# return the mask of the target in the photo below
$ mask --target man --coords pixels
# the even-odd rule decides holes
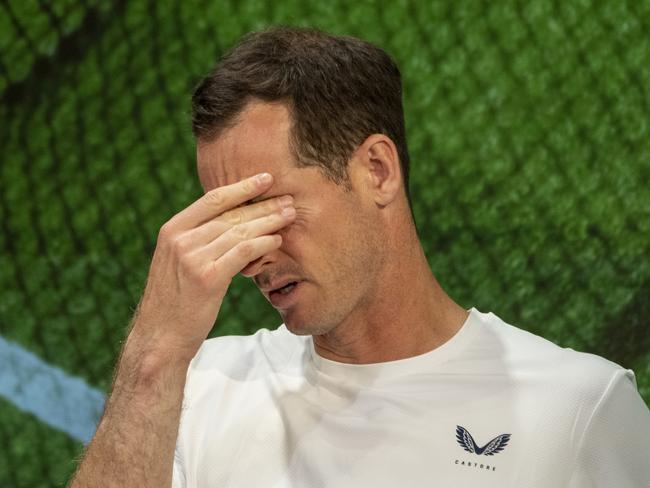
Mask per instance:
[[[601,357],[565,349],[502,321],[495,314],[463,309],[444,292],[429,269],[413,222],[408,189],[408,156],[404,128],[399,71],[388,55],[376,46],[351,37],[334,37],[313,29],[277,28],[247,35],[200,84],[193,97],[198,171],[205,195],[169,220],[161,229],[145,289],[120,359],[104,415],[71,487],[393,487],[397,486],[568,487],[650,487],[650,413],[636,390],[634,373]],[[252,335],[207,339],[232,278],[239,272],[252,279],[284,319],[277,330],[262,329]]]

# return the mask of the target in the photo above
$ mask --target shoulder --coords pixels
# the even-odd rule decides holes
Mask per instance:
[[[296,348],[303,344],[305,338],[294,335],[282,324],[275,329],[262,328],[250,335],[232,335],[215,337],[205,340],[189,366],[191,370],[237,369],[242,366],[247,370],[263,364],[272,367],[281,368],[283,364],[287,363],[289,358]]]
[[[645,464],[634,460],[640,445],[648,446],[650,436],[650,414],[638,391],[634,371],[601,356],[561,346],[545,338],[508,323],[492,313],[480,314],[478,318],[472,355],[483,358],[485,363],[479,368],[487,374],[499,375],[516,395],[517,403],[525,406],[528,412],[536,412],[534,424],[539,431],[551,436],[554,443],[567,445],[572,458],[579,452],[588,457],[592,455],[596,445],[606,446],[615,440],[620,441],[620,432],[626,431],[623,437],[630,439],[631,452],[619,444],[611,447],[619,460],[622,455],[637,467]],[[605,483],[597,486],[619,486]],[[604,452],[597,455],[613,456]]]
[[[190,363],[187,376],[186,396],[195,396],[202,390],[217,388],[219,384],[223,384],[232,381],[240,382],[258,379],[268,375],[281,373],[299,359],[307,344],[307,338],[294,335],[282,324],[276,329],[261,328],[251,335],[232,335],[215,337],[205,340]]]
[[[636,384],[633,371],[599,355],[578,351],[568,347],[563,347],[543,337],[506,322],[495,314],[478,312],[477,317],[481,325],[479,335],[481,343],[489,344],[487,349],[494,359],[503,365],[505,370],[515,375],[542,383],[547,382],[576,396],[581,402],[595,404],[615,379],[622,379],[626,378]]]

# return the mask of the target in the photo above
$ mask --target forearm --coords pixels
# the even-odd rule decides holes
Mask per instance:
[[[71,483],[69,488],[113,487],[118,488],[171,487],[173,457],[179,423],[185,381],[189,358],[162,352],[147,341],[131,333],[120,358],[112,392],[97,430]]]
[[[214,324],[228,287],[235,275],[246,268],[251,275],[259,271],[248,266],[270,252],[275,252],[282,244],[282,236],[277,232],[295,220],[296,214],[289,194],[245,206],[252,198],[259,197],[270,188],[273,178],[270,174],[262,174],[212,190],[168,221],[160,229],[144,292],[135,315],[133,328],[123,349],[111,394],[94,438],[89,445],[69,488],[122,488],[171,487],[174,449],[178,432],[183,394],[188,366]],[[294,210],[288,213],[281,211],[286,207]]]

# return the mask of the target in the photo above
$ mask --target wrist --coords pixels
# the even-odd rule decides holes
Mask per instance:
[[[185,379],[190,362],[197,351],[184,347],[180,347],[172,342],[153,337],[134,328],[128,336],[121,355],[118,376],[124,376],[129,379],[125,382],[134,388],[147,389],[158,386],[162,380],[167,384],[174,383],[185,383]]]

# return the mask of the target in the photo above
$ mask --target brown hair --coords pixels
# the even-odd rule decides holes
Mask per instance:
[[[400,71],[387,52],[370,43],[350,36],[334,36],[313,28],[280,26],[244,35],[238,44],[223,56],[215,68],[200,82],[192,97],[192,122],[194,135],[198,138],[214,139],[225,129],[236,124],[238,116],[251,98],[272,102],[285,102],[292,119],[290,149],[298,167],[316,166],[332,181],[350,190],[347,164],[352,153],[370,134],[379,133],[387,135],[395,143],[399,157],[407,200],[412,210],[409,188],[409,158],[405,134]]]

